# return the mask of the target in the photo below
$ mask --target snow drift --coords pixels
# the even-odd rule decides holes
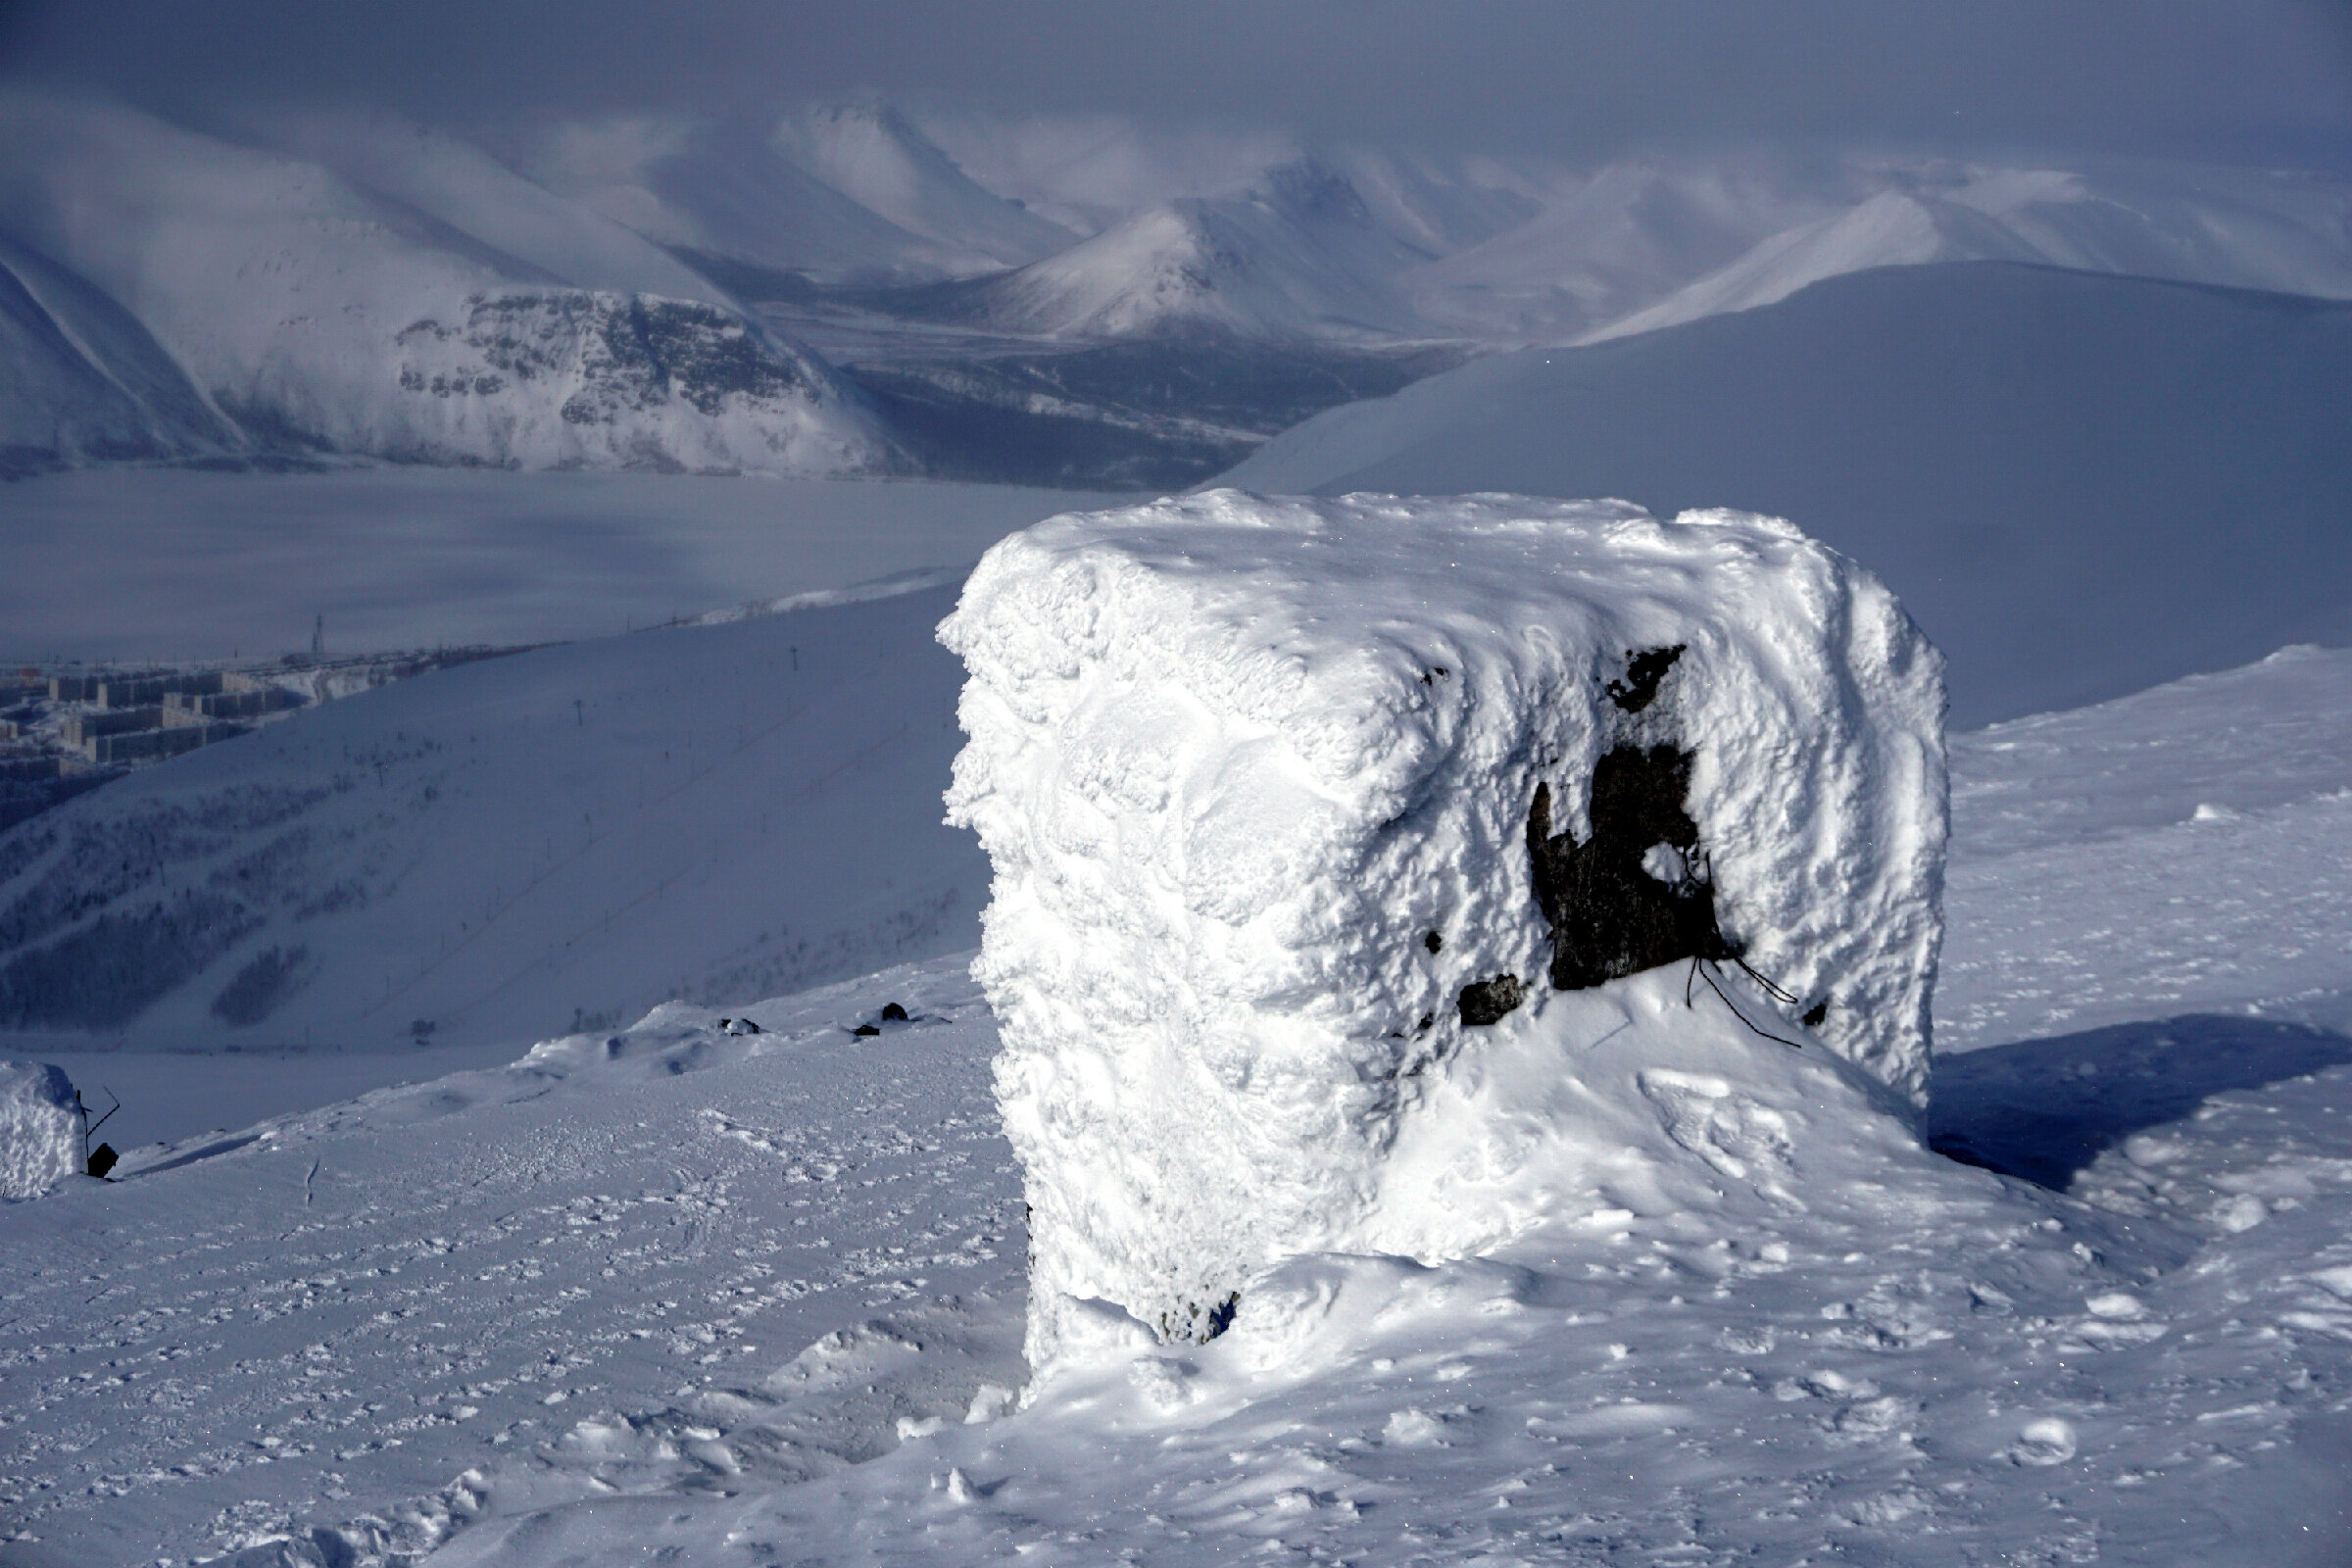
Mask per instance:
[[[1030,1359],[1046,1368],[1071,1339],[1097,1339],[1103,1298],[1171,1340],[1211,1337],[1254,1270],[1305,1250],[1458,1254],[1507,1239],[1529,1139],[1482,1150],[1480,1181],[1386,1179],[1394,1153],[1458,1166],[1465,1150],[1415,1132],[1529,1030],[1594,1040],[1629,1017],[1625,977],[1688,962],[1672,992],[1703,978],[1775,1036],[1825,1043],[1863,1098],[1923,1103],[1944,820],[1940,660],[1879,581],[1778,519],[1714,511],[1663,522],[1627,504],[1516,498],[1270,500],[1228,491],[1038,523],[987,555],[940,635],[969,669],[950,817],[976,830],[996,868],[979,973],[1004,1030],[997,1087],[1033,1208]]]
[[[74,1091],[65,1072],[53,1065],[0,1060],[0,1200],[19,1200],[42,1196],[66,1178],[81,1171],[80,1139],[81,1125]]]

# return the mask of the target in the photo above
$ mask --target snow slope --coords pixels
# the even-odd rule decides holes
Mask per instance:
[[[942,312],[992,329],[1053,338],[1114,339],[1204,335],[1265,340],[1391,341],[1415,335],[1416,321],[1388,286],[1389,277],[1416,254],[1385,228],[1346,173],[1310,158],[1274,169],[1249,190],[1228,195],[1180,199],[1131,215],[1089,238],[1022,269],[941,295]]]
[[[0,237],[0,475],[12,479],[50,469],[124,460],[199,460],[228,456],[242,445],[235,431],[211,408],[144,328],[105,295],[39,255]]]
[[[557,647],[427,675],[325,706],[176,765],[144,771],[24,825],[0,844],[0,1028],[31,1032],[51,1049],[300,1048],[324,1052],[487,1044],[629,1017],[673,995],[716,1002],[777,992],[970,945],[986,872],[975,849],[941,825],[937,794],[954,749],[955,662],[927,639],[949,599],[935,589],[879,600]]]
[[[690,278],[663,258],[585,215],[521,201],[486,163],[429,141],[393,183],[454,215],[484,219],[489,237],[466,233],[407,201],[374,196],[317,165],[172,127],[133,111],[13,89],[0,100],[0,128],[12,154],[0,171],[0,229],[77,275],[135,317],[256,451],[346,453],[442,463],[825,473],[883,467],[893,455],[870,416],[812,355],[701,288],[686,298],[576,288],[542,263],[566,259],[580,280]],[[500,239],[520,243],[536,261],[500,250]]]
[[[2352,776],[2348,656],[2302,651],[2109,705],[1957,737],[1945,1036],[1972,1049],[1938,1063],[1936,1140],[2072,1196],[1823,1126],[1810,1100],[1756,1097],[1811,1060],[1635,981],[1624,1000],[1673,1018],[1679,1049],[1716,1054],[1663,1079],[1626,1135],[1683,1163],[1665,1207],[1636,1194],[1490,1259],[1311,1258],[1255,1285],[1232,1332],[1201,1348],[1143,1347],[1113,1318],[1099,1358],[1006,1415],[1021,1311],[1014,1179],[986,1085],[996,1036],[956,957],[774,1004],[681,1009],[548,1047],[528,1061],[129,1156],[130,1179],[0,1209],[0,1407],[8,1568],[256,1549],[256,1561],[373,1563],[439,1544],[438,1563],[866,1561],[1227,1563],[1246,1553],[1360,1561],[2123,1562],[2333,1566],[2352,1546],[2340,1479],[2352,1455],[2352,1062],[2349,866],[2333,796]],[[2187,997],[2163,962],[2097,964],[2101,1027],[2042,967],[2056,930],[2096,954],[2192,955],[2210,932],[2243,932]],[[1572,1039],[1525,1064],[1553,1083],[1658,1068]],[[861,1043],[847,1032],[896,1000],[915,1016]],[[710,1027],[748,1010],[769,1031],[749,1041]]]
[[[748,1011],[766,1025],[755,1038],[721,1036],[709,1010],[672,1005],[651,1026],[555,1041],[513,1064],[393,1089],[238,1133],[131,1152],[114,1185],[81,1178],[40,1202],[0,1204],[0,1562],[14,1568],[205,1556],[373,1515],[379,1529],[352,1531],[360,1561],[380,1562],[386,1546],[420,1552],[478,1510],[596,1494],[603,1475],[801,1480],[887,1450],[901,1421],[962,1415],[986,1383],[1017,1387],[1018,1202],[985,1088],[993,1031],[971,985],[951,966],[894,972]],[[545,1442],[564,1455],[512,1491],[488,1469]],[[894,1000],[915,1016],[868,1041],[849,1032]]]
[[[950,156],[895,108],[880,102],[810,106],[782,117],[772,133],[776,147],[787,158],[843,194],[904,229],[958,253],[959,270],[1023,265],[1069,245],[1072,231],[988,190],[968,177]]]
[[[780,154],[768,123],[650,116],[626,116],[591,121],[566,121],[534,127],[516,137],[514,164],[550,191],[630,228],[658,244],[825,282],[931,279],[979,265],[965,247],[941,245],[907,231],[825,183]]]
[[[2089,270],[2343,299],[2352,296],[2352,207],[2343,188],[2321,179],[2250,171],[2143,169],[2086,173],[2063,170],[1951,165],[1886,171],[1886,186],[1845,210],[1773,233],[1744,255],[1649,306],[1592,329],[1577,341],[1592,342],[1776,302],[1822,278],[1874,268],[1969,260],[2020,261]]]
[[[1947,944],[1938,1000],[1938,1041],[1960,1051],[2037,1034],[2104,1028],[2160,1013],[2223,1013],[2256,1002],[2270,1014],[2352,1033],[2352,934],[2342,914],[2352,857],[2352,652],[2292,646],[2249,667],[2193,677],[2091,709],[2025,718],[1955,738],[1955,841],[1969,848],[1952,868],[1951,897],[1978,912]]]
[[[653,241],[584,205],[560,197],[466,140],[396,117],[345,111],[285,114],[264,121],[255,133],[271,149],[327,169],[354,187],[403,204],[502,257],[523,277],[597,289],[724,301],[709,281]]]
[[[1654,510],[1729,505],[1786,515],[1881,573],[1949,659],[1954,721],[1969,724],[2120,694],[2184,673],[2242,662],[2288,639],[2352,640],[2352,553],[2336,502],[2352,479],[2340,431],[2352,412],[2352,306],[1994,263],[1879,270],[1828,280],[1776,305],[1582,349],[1530,351],[1474,363],[1381,400],[1334,409],[1276,438],[1218,482],[1270,493],[1512,491],[1562,496],[1620,495]]]

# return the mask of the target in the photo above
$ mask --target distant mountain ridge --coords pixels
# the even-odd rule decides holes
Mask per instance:
[[[874,378],[834,371],[921,359],[915,378],[941,388],[980,362],[1125,343],[1277,350],[1312,375],[1330,356],[1442,349],[1454,356],[1622,337],[1778,301],[1813,282],[1869,268],[1989,259],[2352,299],[2352,184],[2316,175],[2153,166],[2100,171],[1856,154],[1634,157],[1589,171],[1529,159],[1314,148],[1277,136],[1142,130],[1112,120],[1043,121],[869,100],[728,121],[648,116],[536,122],[463,134],[378,116],[312,113],[201,131],[119,105],[19,88],[0,99],[0,469],[16,474],[98,463],[410,462],[795,473],[906,471],[938,443],[894,432]],[[1108,429],[1126,416],[1055,403],[1051,418]],[[1150,450],[1102,461],[1161,472]]]
[[[851,473],[898,466],[894,446],[867,407],[825,364],[649,243],[444,138],[416,138],[405,159],[381,135],[357,139],[369,163],[391,165],[401,192],[391,195],[304,158],[193,133],[120,107],[11,91],[0,98],[0,240],[8,241],[27,352],[0,367],[0,418],[19,472],[119,456],[163,461],[390,460],[529,467],[616,466],[713,472]],[[23,279],[39,274],[108,331],[80,333],[77,364],[28,316]],[[698,296],[673,302],[662,285]]]

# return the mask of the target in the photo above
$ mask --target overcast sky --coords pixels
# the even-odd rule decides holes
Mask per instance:
[[[731,105],[866,90],[974,97],[1023,110],[1091,110],[1245,122],[1376,142],[1590,154],[1662,140],[1838,139],[2041,147],[2336,165],[2352,160],[2352,0],[0,0],[0,72],[93,83],[163,106],[318,98],[363,102],[451,122],[526,111]]]

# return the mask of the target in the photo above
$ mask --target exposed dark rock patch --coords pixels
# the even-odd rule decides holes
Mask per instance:
[[[1465,986],[1460,993],[1458,1004],[1461,1023],[1471,1026],[1492,1025],[1518,1007],[1525,999],[1526,987],[1518,976],[1506,973]]]
[[[1716,925],[1712,886],[1694,866],[1697,829],[1685,808],[1692,754],[1663,743],[1645,748],[1623,743],[1603,755],[1594,768],[1590,810],[1592,835],[1580,844],[1572,832],[1552,834],[1549,787],[1539,783],[1530,811],[1528,833],[1538,902],[1550,928],[1553,954],[1549,979],[1556,990],[1584,989],[1689,957],[1723,959],[1736,956]],[[1643,865],[1649,851],[1663,843],[1679,853],[1683,872],[1672,880],[1661,880]]]
[[[1660,683],[1686,649],[1687,644],[1628,652],[1629,665],[1625,681],[1609,680],[1605,689],[1612,701],[1625,712],[1638,713],[1649,707],[1656,697]]]
[[[1204,1305],[1197,1301],[1185,1303],[1181,1309],[1163,1312],[1156,1323],[1161,1343],[1202,1344],[1219,1337],[1230,1327],[1238,1309],[1239,1292],[1230,1292],[1221,1299]]]
[[[1427,951],[1433,955],[1439,953],[1443,946],[1443,938],[1439,932],[1432,930],[1424,937],[1424,945]]]

